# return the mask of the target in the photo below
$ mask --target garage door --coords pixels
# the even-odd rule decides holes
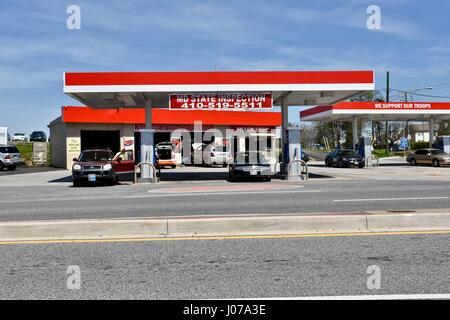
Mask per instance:
[[[97,148],[110,148],[114,154],[120,151],[120,131],[116,130],[112,131],[82,130],[81,133],[81,151],[88,149]]]

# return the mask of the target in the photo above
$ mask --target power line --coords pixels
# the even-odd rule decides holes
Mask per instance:
[[[450,87],[450,81],[448,81],[446,82],[430,86],[434,88],[445,86],[446,88],[449,84]]]
[[[402,93],[397,95],[399,97],[403,96],[402,95],[402,94],[406,94],[418,96],[428,97],[437,98],[450,99],[450,97],[448,96],[443,96],[429,95],[423,94],[412,92],[407,91],[403,90],[392,89],[390,90],[396,91]]]

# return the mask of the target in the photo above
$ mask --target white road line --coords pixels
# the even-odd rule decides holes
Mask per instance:
[[[348,296],[325,296],[303,297],[294,297],[266,298],[244,299],[245,300],[432,300],[443,299],[450,300],[450,294],[403,294],[401,295],[370,295]]]
[[[365,199],[344,199],[332,200],[335,202],[363,202],[368,201],[366,202],[373,201],[395,201],[414,200],[438,200],[447,199],[450,197],[413,197],[411,198],[385,198]]]
[[[247,191],[241,192],[243,191],[223,192],[206,192],[200,193],[196,192],[184,193],[162,194],[139,195],[131,196],[124,196],[124,198],[144,198],[165,197],[175,197],[198,196],[222,195],[240,195],[263,194],[273,194],[302,193],[318,193],[322,191],[318,190],[311,190],[307,191],[293,190],[286,190],[284,191]]]

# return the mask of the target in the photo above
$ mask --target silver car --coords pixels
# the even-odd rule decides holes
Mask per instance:
[[[232,158],[231,153],[226,145],[208,145],[203,143],[201,144],[194,144],[192,150],[192,164],[200,164],[209,166],[214,165],[221,165],[225,167],[232,162]]]
[[[0,171],[6,168],[9,170],[15,170],[19,165],[23,164],[23,161],[20,156],[20,153],[16,146],[0,146]]]
[[[413,154],[408,155],[407,160],[410,164],[414,166],[418,164],[425,164],[432,165],[436,167],[442,166],[446,166],[450,165],[450,155],[443,151],[438,149],[423,149],[415,151]]]
[[[255,178],[261,179],[265,181],[271,181],[273,173],[272,173],[270,164],[265,158],[263,152],[239,152],[235,154],[234,161],[229,166],[229,181],[234,181],[242,179],[246,179]]]

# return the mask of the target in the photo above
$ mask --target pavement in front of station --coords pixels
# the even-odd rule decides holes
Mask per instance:
[[[162,171],[162,182],[158,184],[133,184],[130,176],[114,187],[100,186],[73,188],[71,182],[70,171],[62,170],[24,174],[18,169],[15,175],[0,176],[0,221],[58,220],[63,219],[94,219],[216,215],[257,214],[349,213],[373,210],[450,209],[450,168],[398,166],[358,169],[325,168],[321,163],[312,163],[310,167],[311,177],[309,181],[288,182],[274,179],[270,182],[249,181],[232,183],[227,181],[227,168],[182,167],[175,169],[166,169]]]
[[[414,166],[410,166],[402,157],[394,157],[390,158],[380,159],[380,167],[367,167],[362,169],[356,168],[343,168],[325,167],[324,162],[312,160],[308,164],[310,176],[310,181],[320,180],[324,179],[329,180],[365,180],[370,181],[374,180],[421,181],[442,181],[450,179],[450,167]],[[5,170],[0,172],[0,187],[7,186],[27,187],[32,186],[71,186],[71,172],[67,170],[45,167],[30,168],[26,167],[21,167],[14,171],[7,171]],[[162,187],[169,184],[173,185],[196,184],[230,184],[227,180],[228,172],[228,168],[216,167],[181,166],[174,169],[161,169],[161,181],[159,184],[151,185],[151,188]],[[129,184],[133,184],[134,175],[130,174],[120,175],[120,180],[122,185]],[[273,178],[272,183],[288,183]],[[238,185],[242,182],[237,182],[232,185]],[[253,183],[260,183],[256,181]]]

